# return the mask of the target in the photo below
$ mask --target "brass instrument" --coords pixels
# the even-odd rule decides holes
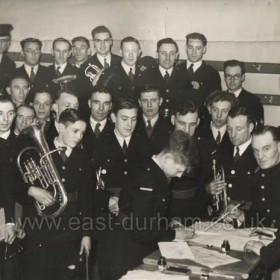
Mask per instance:
[[[88,77],[89,78],[92,83],[93,81],[96,76],[101,70],[100,68],[93,64],[89,63],[87,67],[86,67],[84,72],[86,77]]]
[[[214,213],[216,213],[220,214],[227,208],[228,204],[228,199],[227,192],[226,188],[219,194],[217,194],[213,195],[213,209]],[[223,166],[218,166],[217,163],[216,159],[213,159],[213,164],[212,166],[213,170],[214,180],[220,180],[225,181],[225,177],[224,170]]]
[[[21,134],[27,135],[32,138],[38,147],[26,147],[20,152],[17,158],[17,165],[25,183],[29,183],[32,185],[39,186],[43,189],[49,191],[55,199],[55,203],[50,206],[43,205],[37,201],[35,201],[35,206],[37,211],[40,216],[49,217],[55,217],[61,214],[65,208],[68,200],[66,191],[61,180],[51,156],[52,153],[62,150],[61,148],[50,151],[45,139],[44,131],[45,123],[39,122],[29,126],[22,130]]]

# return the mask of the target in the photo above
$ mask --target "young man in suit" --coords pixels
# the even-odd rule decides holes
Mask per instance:
[[[224,62],[224,78],[227,88],[228,92],[234,94],[236,98],[242,105],[246,107],[256,122],[256,126],[264,124],[264,113],[263,106],[260,101],[258,97],[251,93],[245,90],[242,85],[245,80],[245,66],[243,62],[235,60],[229,60]]]
[[[74,66],[79,70],[81,69],[81,65],[88,59],[91,53],[89,40],[86,38],[82,36],[79,36],[72,39],[72,43],[73,55],[75,59],[75,63]]]
[[[27,77],[30,82],[30,92],[28,97],[27,102],[28,103],[33,100],[35,92],[42,89],[46,87],[46,86],[51,80],[49,68],[44,66],[40,64],[41,53],[42,49],[42,43],[39,39],[35,38],[26,38],[20,42],[22,50],[21,54],[24,59],[24,64],[16,69],[16,74],[23,75]]]
[[[13,30],[13,26],[10,24],[0,24],[0,93],[4,94],[10,78],[12,77],[16,68],[15,62],[9,58],[6,54],[11,44],[11,31]]]
[[[33,107],[35,111],[36,117],[36,121],[45,122],[50,122],[50,115],[53,101],[51,93],[50,93],[46,91],[39,91],[34,94],[34,98],[31,104],[32,104]]]

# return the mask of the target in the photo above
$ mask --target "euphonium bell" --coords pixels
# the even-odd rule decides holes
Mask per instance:
[[[44,133],[45,123],[35,123],[22,130],[21,134],[27,135],[33,139],[36,144],[36,147],[26,147],[20,152],[17,158],[17,164],[24,181],[25,182],[48,191],[52,194],[56,202],[52,205],[47,207],[35,200],[35,206],[37,211],[40,216],[49,217],[55,217],[61,214],[67,205],[67,194],[64,187],[51,156],[52,153],[60,151],[62,148],[50,151],[45,139]]]
[[[89,78],[92,83],[95,77],[101,70],[100,68],[93,64],[91,64],[89,63],[87,67],[86,67],[84,72],[86,77],[88,77]]]

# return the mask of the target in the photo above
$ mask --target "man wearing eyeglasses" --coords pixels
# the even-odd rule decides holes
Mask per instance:
[[[26,38],[20,42],[22,50],[21,54],[24,59],[24,64],[16,69],[16,73],[22,75],[26,76],[30,82],[30,92],[28,97],[27,102],[28,103],[33,100],[35,94],[39,89],[43,89],[50,81],[50,70],[46,67],[41,65],[40,62],[42,43],[39,39],[33,38]]]
[[[246,107],[246,108],[251,114],[255,121],[257,125],[263,124],[264,120],[264,113],[263,106],[260,101],[258,97],[251,93],[245,90],[242,85],[245,80],[245,66],[243,62],[236,60],[229,60],[224,62],[224,77],[228,92],[233,93],[242,105]]]
[[[80,102],[82,111],[87,112],[89,117],[90,113],[88,106],[88,100],[92,92],[93,86],[95,76],[100,70],[104,69],[105,72],[108,69],[113,68],[120,63],[121,59],[119,56],[112,53],[111,50],[113,43],[112,34],[110,30],[105,26],[97,26],[91,32],[96,53],[92,56],[82,65],[81,69],[77,78],[77,83],[79,88]]]
[[[9,48],[11,43],[11,32],[13,28],[12,25],[8,24],[0,24],[0,95],[4,93],[6,86],[8,85],[9,79],[13,74],[16,68],[15,63],[14,61],[13,61],[5,54]]]

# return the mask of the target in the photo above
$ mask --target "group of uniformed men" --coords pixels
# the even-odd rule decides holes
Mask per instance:
[[[227,219],[239,226],[278,226],[280,215],[280,193],[277,186],[280,175],[280,146],[276,127],[263,126],[264,112],[258,97],[244,89],[245,71],[244,63],[236,60],[229,60],[224,63],[224,75],[227,91],[221,91],[220,73],[202,60],[207,48],[207,40],[203,34],[191,33],[186,36],[187,61],[180,63],[177,43],[171,37],[158,40],[157,47],[158,60],[141,56],[141,47],[139,41],[132,37],[123,38],[120,45],[121,57],[111,53],[113,39],[110,30],[104,26],[99,26],[91,30],[95,53],[92,57],[89,40],[84,37],[75,37],[71,42],[64,38],[55,39],[52,46],[54,62],[49,68],[40,64],[42,42],[35,38],[27,38],[21,41],[23,65],[17,68],[14,63],[6,54],[11,42],[12,25],[0,25],[0,155],[0,207],[4,208],[5,218],[4,242],[0,242],[1,260],[1,279],[19,279],[15,267],[20,266],[23,279],[77,279],[78,256],[90,253],[91,247],[98,266],[100,279],[118,279],[129,270],[137,267],[145,256],[155,250],[158,241],[187,240],[195,234],[190,227],[197,219],[208,221],[219,214],[217,198],[226,191],[228,205],[226,211],[241,201],[245,201],[245,207],[231,212]],[[58,203],[50,188],[45,189],[25,178],[33,176],[27,174],[23,180],[18,168],[19,154],[27,147],[37,146],[34,134],[26,128],[35,123],[34,128],[45,127],[46,139],[50,150],[58,149],[51,156],[66,191],[68,202],[61,214],[53,218],[47,218],[38,214],[38,208],[42,211]],[[279,246],[275,242],[266,248],[260,243],[251,243],[246,247],[260,255],[267,267],[275,266],[278,260],[272,258],[271,251],[279,252]],[[14,255],[10,258],[7,253],[16,241],[24,240],[24,252],[18,257]],[[23,207],[20,220],[14,220],[15,201]],[[169,222],[175,218],[183,225],[173,230]],[[74,65],[68,61],[72,55]]]

